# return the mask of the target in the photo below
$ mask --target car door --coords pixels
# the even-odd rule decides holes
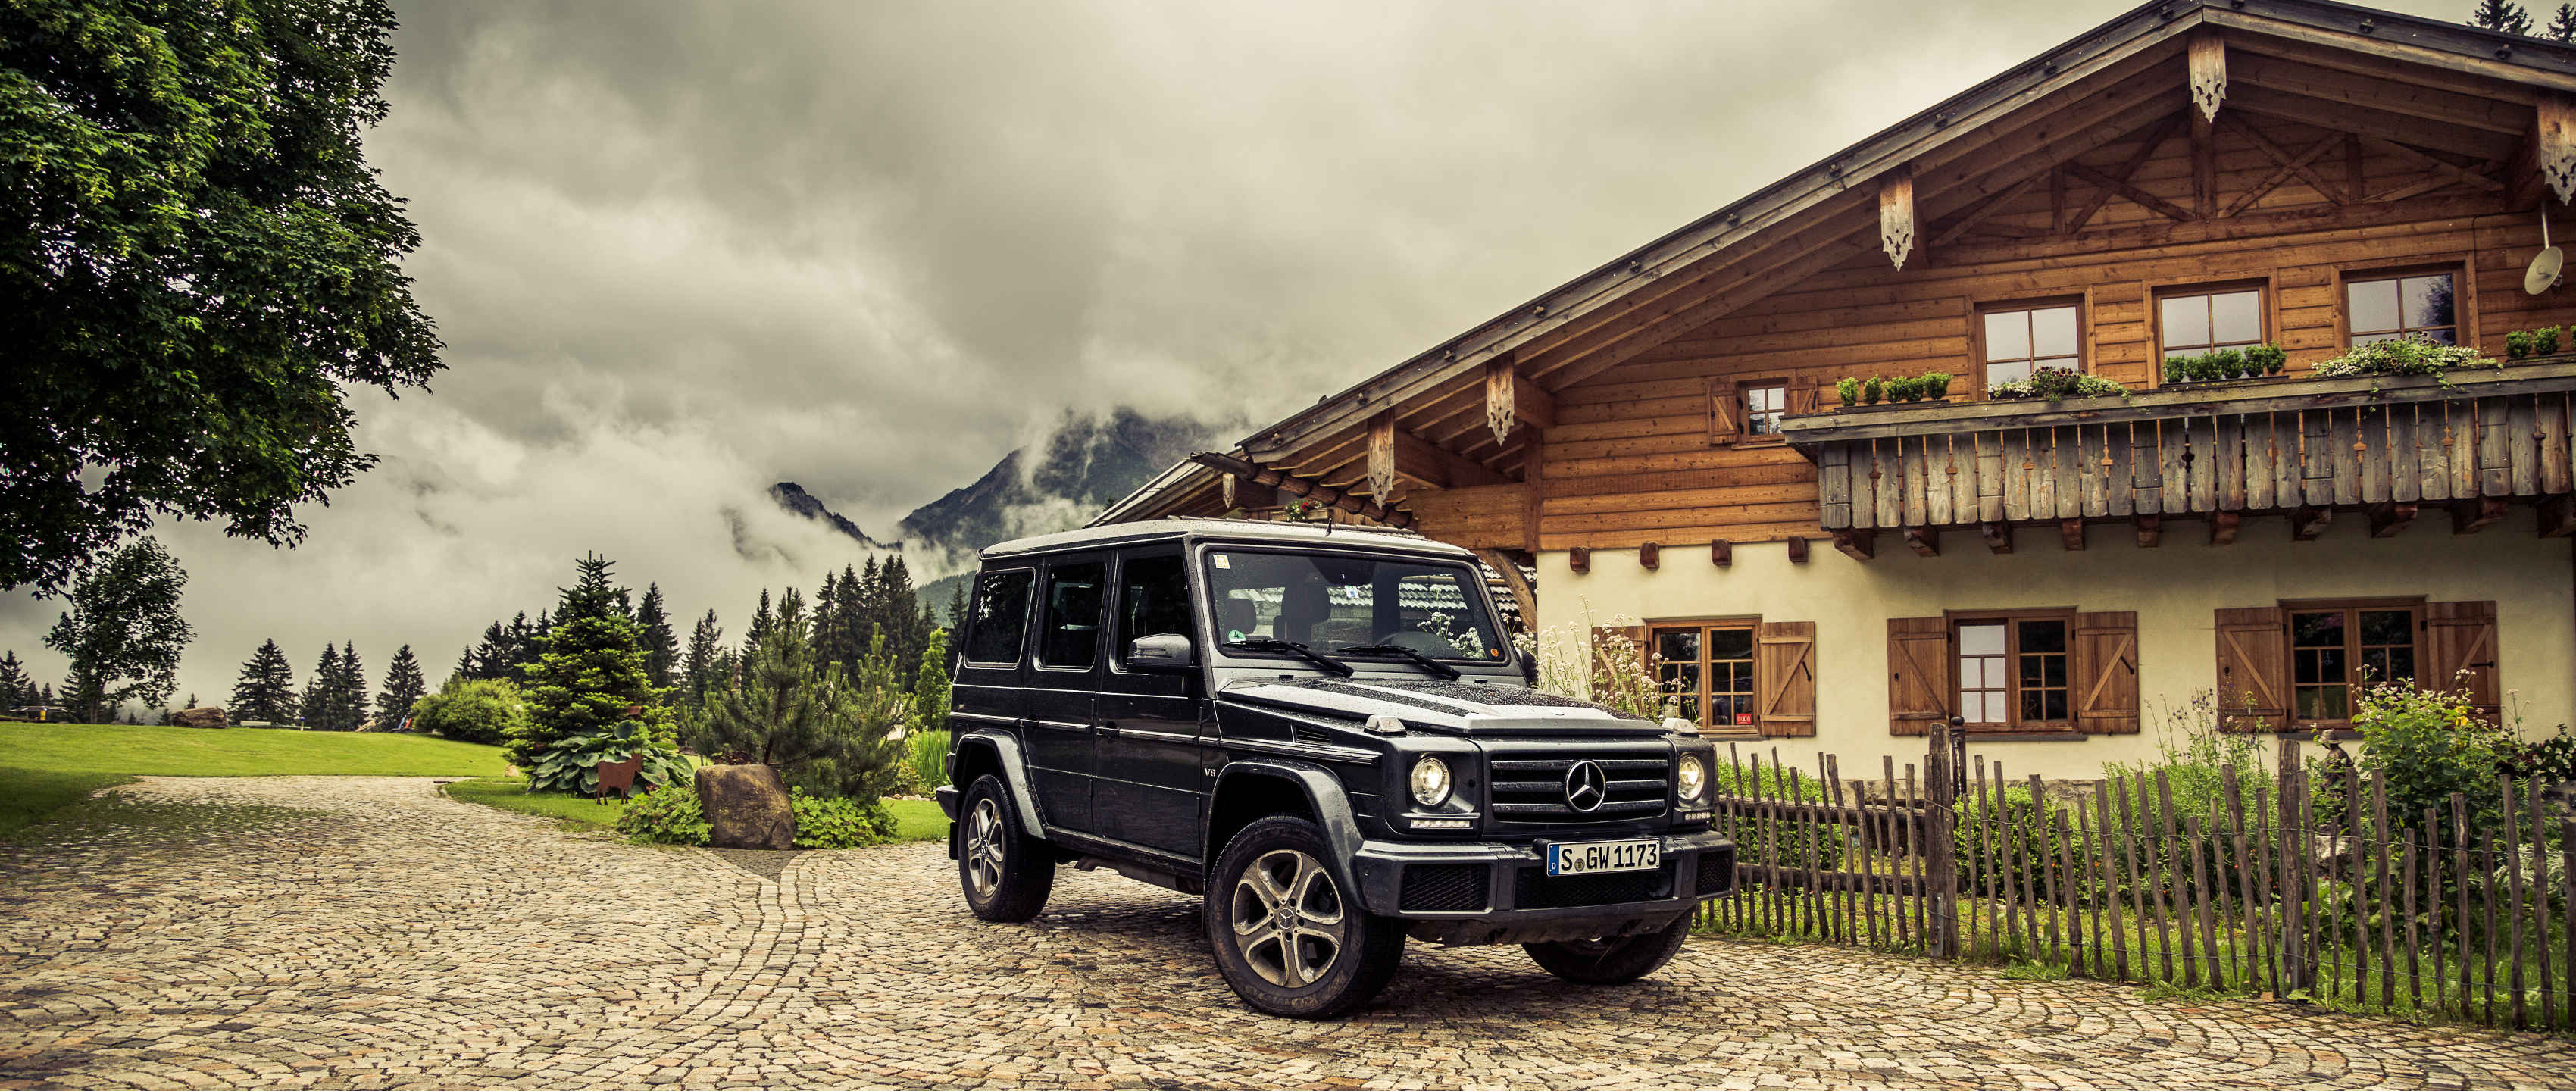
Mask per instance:
[[[1035,565],[986,569],[977,575],[966,618],[956,619],[963,635],[958,644],[958,658],[952,682],[950,729],[958,733],[997,729],[1021,733],[1025,716],[1024,681],[1027,639],[1038,575]],[[1052,813],[1041,800],[1041,814]]]
[[[1140,637],[1172,633],[1194,635],[1190,585],[1181,547],[1176,544],[1123,550],[1119,558],[1104,686],[1098,700],[1100,731],[1095,748],[1095,800],[1103,836],[1192,858],[1199,856],[1210,741],[1202,738],[1202,675],[1130,671],[1126,656],[1131,643]],[[1202,648],[1193,662],[1205,662]]]
[[[1106,550],[1062,555],[1048,559],[1037,604],[1038,621],[1024,678],[1026,752],[1044,803],[1053,809],[1047,820],[1051,826],[1082,833],[1097,833],[1094,792],[1095,691],[1100,688],[1111,555]]]

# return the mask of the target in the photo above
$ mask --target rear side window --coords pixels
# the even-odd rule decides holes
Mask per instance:
[[[964,649],[966,658],[972,662],[995,663],[1014,663],[1020,657],[1034,574],[1026,569],[986,571],[977,578],[972,607],[973,624]]]
[[[1041,633],[1040,665],[1062,667],[1088,667],[1094,664],[1098,650],[1107,563],[1090,561],[1056,565],[1049,568],[1044,628]]]
[[[1114,648],[1123,665],[1129,644],[1142,637],[1175,633],[1187,635],[1191,632],[1191,611],[1182,556],[1175,554],[1153,556],[1128,556],[1121,565],[1120,628]]]

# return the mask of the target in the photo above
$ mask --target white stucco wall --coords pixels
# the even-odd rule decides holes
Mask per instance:
[[[2341,514],[2317,542],[2292,543],[2283,518],[2248,518],[2233,545],[2212,547],[2200,522],[2168,523],[2159,548],[2140,549],[2127,525],[2093,526],[2084,552],[2065,551],[2053,530],[2022,530],[2011,555],[1994,555],[1974,535],[1945,535],[1939,558],[1915,556],[1892,532],[1880,535],[1876,559],[1861,563],[1813,540],[1808,564],[1792,564],[1783,543],[1738,544],[1730,568],[1713,567],[1704,546],[1667,544],[1658,571],[1643,570],[1634,550],[1595,550],[1587,574],[1573,574],[1564,551],[1541,553],[1538,566],[1541,627],[1552,638],[1600,625],[1734,615],[1816,622],[1819,725],[1814,739],[1765,739],[1760,745],[1812,770],[1817,752],[1836,753],[1847,775],[1878,768],[1881,754],[1920,762],[1925,742],[1888,734],[1886,619],[1967,610],[2049,607],[2138,612],[2143,731],[2062,742],[1977,742],[1971,748],[2016,775],[2092,778],[2106,761],[2135,761],[2155,753],[2162,710],[2216,684],[2214,610],[2298,599],[2419,595],[2431,600],[2494,600],[2498,608],[2499,674],[2509,716],[2519,694],[2526,736],[2537,737],[2576,717],[2576,563],[2569,540],[2539,540],[2532,508],[2516,508],[2507,520],[2470,536],[2454,536],[2446,513],[2431,509],[2397,538],[2373,540],[2359,515]]]

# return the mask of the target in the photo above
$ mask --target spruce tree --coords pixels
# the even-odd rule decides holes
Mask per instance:
[[[232,695],[228,714],[234,722],[290,723],[296,721],[298,709],[291,665],[272,638],[264,642],[244,664]]]
[[[647,737],[664,746],[673,742],[672,714],[663,704],[665,692],[653,686],[647,678],[641,628],[619,605],[619,590],[610,584],[612,562],[593,554],[576,562],[578,577],[574,586],[560,589],[561,599],[537,661],[527,668],[523,688],[528,714],[526,726],[515,730],[504,752],[511,762],[524,768],[561,740],[601,732],[629,718],[641,721]]]
[[[2562,3],[2557,9],[2546,31],[2546,36],[2552,40],[2564,44],[2576,44],[2576,4]]]
[[[657,584],[651,584],[632,616],[642,631],[642,645],[645,653],[646,672],[649,683],[657,689],[672,688],[679,650],[678,643]]]
[[[341,730],[336,719],[340,656],[336,647],[328,643],[302,693],[299,720],[309,730]]]
[[[967,608],[967,587],[973,581],[971,577],[954,582],[952,586],[952,595],[946,611],[945,625],[952,633],[962,628]]]
[[[715,611],[711,608],[694,626],[687,650],[685,672],[682,680],[680,697],[683,704],[694,706],[703,702],[708,693],[721,685],[729,670],[725,662],[721,628]]]
[[[791,783],[822,794],[843,795],[871,802],[892,786],[903,745],[890,737],[892,727],[900,721],[906,702],[881,648],[863,660],[863,682],[848,682],[838,666],[823,662],[812,644],[810,624],[797,597],[785,597],[765,639],[741,658],[741,680],[712,694],[704,722],[696,726],[692,736],[702,754],[733,756],[777,768]]]
[[[34,703],[36,691],[14,650],[0,653],[0,710]]]
[[[344,643],[340,672],[340,688],[335,695],[335,715],[345,730],[360,730],[366,726],[369,716],[369,694],[362,664],[354,648],[354,641]]]
[[[769,590],[765,588],[760,593],[758,605],[745,633],[742,655],[747,658],[765,636],[775,622]]]
[[[2474,26],[2515,35],[2530,35],[2532,21],[2521,5],[2510,0],[2481,0],[2468,23]]]
[[[945,630],[934,630],[927,642],[911,688],[912,706],[915,712],[912,722],[918,730],[948,731],[948,717],[951,707],[951,680],[946,651],[947,642]]]
[[[407,644],[402,645],[389,664],[382,688],[376,699],[377,721],[380,730],[403,730],[413,707],[425,694],[425,683],[418,659]]]

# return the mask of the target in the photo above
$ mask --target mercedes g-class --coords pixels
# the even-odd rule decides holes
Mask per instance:
[[[1222,978],[1253,1008],[1278,1015],[1326,1018],[1362,1005],[1392,978],[1407,936],[1441,944],[1520,943],[1547,972],[1582,984],[1628,983],[1663,966],[1683,943],[1694,905],[1732,889],[1735,847],[1710,827],[1713,748],[1682,720],[1652,721],[1534,690],[1535,664],[1508,640],[1482,569],[1469,551],[1419,538],[1343,527],[1213,520],[1170,520],[1101,527],[1010,542],[984,550],[954,659],[949,786],[937,790],[968,908],[987,922],[1026,922],[1044,908],[1059,864],[1101,869],[1204,898],[1203,924]]]

